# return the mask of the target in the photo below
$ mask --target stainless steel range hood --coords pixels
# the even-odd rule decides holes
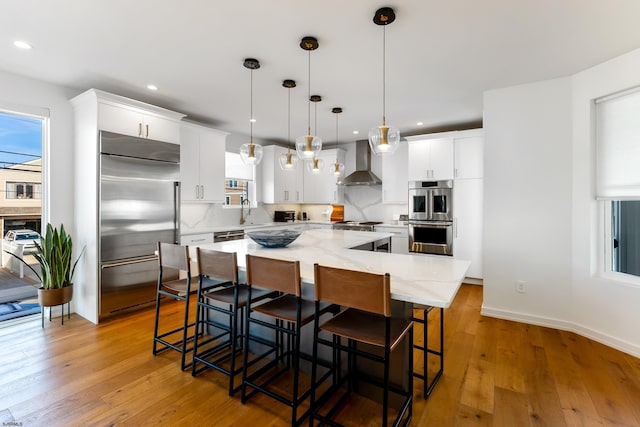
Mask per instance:
[[[378,185],[382,184],[381,179],[371,172],[370,166],[371,162],[371,151],[367,140],[356,141],[356,171],[338,181],[338,185],[350,186],[359,185]]]

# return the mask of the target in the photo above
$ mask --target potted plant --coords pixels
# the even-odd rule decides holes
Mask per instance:
[[[24,260],[11,252],[5,251],[17,258],[33,271],[40,280],[42,285],[38,292],[38,301],[41,306],[46,307],[61,305],[70,301],[73,295],[73,285],[72,281],[76,266],[84,249],[72,265],[73,242],[71,237],[61,225],[59,230],[48,223],[45,234],[41,236],[39,244],[35,241],[36,251],[34,255],[40,266],[40,274]]]

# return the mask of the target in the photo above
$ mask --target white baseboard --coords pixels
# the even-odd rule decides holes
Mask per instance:
[[[481,309],[481,314],[485,316],[524,323],[567,331],[575,333],[621,351],[629,354],[635,357],[640,357],[640,346],[621,339],[616,338],[599,331],[591,329],[579,324],[568,322],[564,320],[545,317],[528,314],[489,308],[483,305]]]

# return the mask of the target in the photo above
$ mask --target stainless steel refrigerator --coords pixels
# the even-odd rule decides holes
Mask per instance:
[[[121,135],[103,131],[100,134],[100,182],[99,231],[100,289],[99,314],[101,318],[154,302],[158,270],[157,257],[155,253],[158,241],[175,243],[179,241],[180,186],[180,146],[175,144]]]

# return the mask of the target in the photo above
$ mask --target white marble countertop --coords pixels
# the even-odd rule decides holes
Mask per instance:
[[[245,254],[251,254],[280,259],[300,261],[301,276],[304,283],[313,284],[314,280],[313,264],[318,263],[326,266],[378,273],[389,273],[391,277],[391,297],[396,300],[444,308],[448,308],[452,302],[470,265],[469,261],[457,260],[447,256],[385,253],[354,250],[349,248],[390,237],[391,233],[347,231],[324,229],[304,231],[298,239],[284,248],[263,248],[248,238],[232,241],[201,245],[200,247],[228,252],[237,252],[239,269],[244,272],[246,265]]]

